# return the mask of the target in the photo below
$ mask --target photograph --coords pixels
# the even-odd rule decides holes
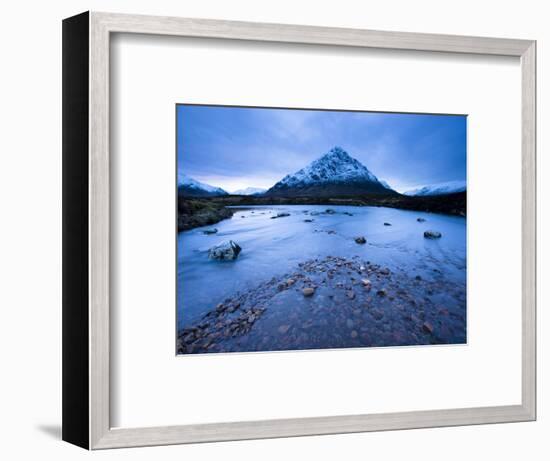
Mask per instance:
[[[175,107],[177,200],[176,354],[268,352],[329,349],[467,344],[467,115],[185,104],[179,103]]]

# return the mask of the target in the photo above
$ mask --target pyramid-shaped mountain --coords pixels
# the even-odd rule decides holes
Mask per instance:
[[[270,196],[294,197],[303,196],[325,197],[332,196],[349,196],[371,194],[383,195],[396,194],[392,189],[382,182],[361,163],[349,155],[346,151],[339,147],[335,147],[326,154],[295,173],[284,177],[264,194]]]

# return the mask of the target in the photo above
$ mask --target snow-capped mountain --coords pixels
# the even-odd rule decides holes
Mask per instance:
[[[459,180],[457,181],[451,181],[433,184],[405,192],[404,194],[411,196],[427,196],[442,195],[461,192],[466,192],[466,180]]]
[[[231,193],[234,195],[258,195],[263,193],[266,192],[266,189],[253,187],[246,187],[248,188],[240,189],[236,190]]]
[[[182,193],[182,195],[193,196],[197,197],[204,196],[213,196],[228,195],[226,191],[221,188],[209,185],[198,181],[184,174],[178,174],[178,192]]]
[[[396,193],[385,185],[361,163],[349,155],[346,151],[339,147],[335,147],[326,154],[295,173],[286,176],[267,191],[265,195],[272,196],[325,196],[371,194],[391,194]]]

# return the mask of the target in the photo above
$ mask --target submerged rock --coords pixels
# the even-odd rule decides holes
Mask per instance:
[[[204,234],[209,235],[215,234],[219,231],[218,230],[217,228],[213,228],[211,229],[207,229],[203,231]]]
[[[224,260],[235,260],[238,256],[242,249],[239,245],[234,242],[235,241],[230,240],[229,242],[224,242],[213,247],[209,249],[208,253],[209,259]]]
[[[276,215],[271,217],[271,219],[275,219],[283,217],[287,217],[290,216],[290,213],[284,212],[280,212]]]
[[[366,244],[366,238],[362,236],[355,238],[355,242],[358,244]]]
[[[279,326],[278,331],[281,334],[286,334],[290,328],[290,325],[286,324]]]
[[[419,217],[418,219],[417,217],[417,222],[424,222],[427,220],[424,218]]]
[[[384,226],[392,226],[392,224],[388,222],[384,222]]]
[[[428,230],[424,232],[424,237],[430,239],[437,239],[442,237],[442,235],[441,233],[437,231]]]
[[[309,223],[311,223],[315,221],[312,219],[304,219],[304,222]]]

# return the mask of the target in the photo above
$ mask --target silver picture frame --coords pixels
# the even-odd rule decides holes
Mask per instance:
[[[536,419],[536,41],[527,40],[427,34],[292,25],[88,12],[63,20],[63,440],[88,449],[98,449],[345,433],[511,422],[532,421]],[[519,57],[521,68],[522,184],[522,397],[519,405],[335,416],[135,428],[112,428],[110,422],[110,167],[110,101],[109,88],[110,38],[115,33],[161,35],[286,43],[469,54]]]

